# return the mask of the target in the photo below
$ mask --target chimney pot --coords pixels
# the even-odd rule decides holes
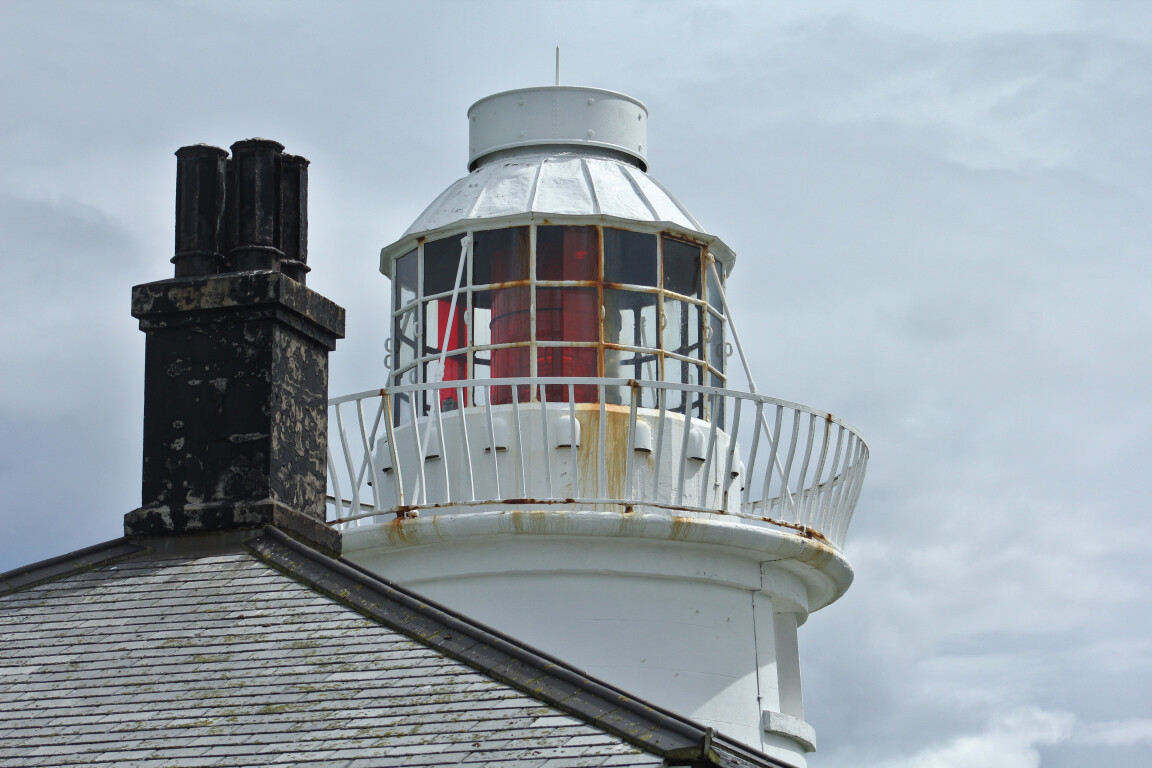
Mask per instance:
[[[307,265],[307,171],[309,161],[303,157],[283,153],[279,156],[280,166],[279,225],[279,246],[284,255],[280,270],[293,279],[303,284],[307,273],[310,269]]]
[[[225,206],[225,177],[228,153],[220,148],[204,144],[181,147],[176,153],[177,167],[175,254],[172,259],[177,277],[217,274],[222,260],[219,238]]]
[[[234,223],[233,246],[228,256],[231,271],[277,270],[284,255],[277,243],[277,224],[279,188],[278,173],[278,156],[282,154],[284,147],[280,143],[266,139],[255,138],[233,143],[231,168],[233,179],[234,198],[231,206]]]

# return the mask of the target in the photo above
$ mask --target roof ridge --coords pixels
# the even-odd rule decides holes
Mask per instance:
[[[149,550],[146,546],[129,541],[125,536],[19,567],[0,574],[0,597],[59,578],[67,577],[118,560],[124,559]]]
[[[331,558],[269,526],[262,534],[245,543],[257,557],[293,578],[379,622],[466,665],[662,757],[686,764],[718,764],[717,749],[727,753],[725,764],[732,765],[731,759],[760,766],[785,766],[765,754],[715,733],[690,719],[640,699],[626,691],[591,676],[568,663],[383,578],[347,560]]]

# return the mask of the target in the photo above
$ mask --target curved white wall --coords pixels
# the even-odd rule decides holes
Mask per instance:
[[[458,513],[379,523],[346,530],[343,549],[347,558],[571,663],[642,698],[695,719],[745,743],[801,766],[813,736],[803,720],[795,630],[811,609],[838,597],[852,580],[847,562],[828,548],[796,536],[720,516],[675,517],[664,514],[548,510]]]

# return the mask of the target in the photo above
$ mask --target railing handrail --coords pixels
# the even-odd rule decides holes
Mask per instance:
[[[503,386],[527,386],[535,388],[541,385],[602,385],[606,387],[639,385],[646,388],[690,392],[728,397],[790,408],[822,418],[851,431],[863,442],[863,438],[850,423],[831,413],[799,403],[765,395],[739,390],[684,383],[626,378],[579,377],[516,377],[508,378],[474,379],[392,385],[332,398],[327,402],[331,406],[386,394],[394,395],[420,391],[482,387],[487,388]]]

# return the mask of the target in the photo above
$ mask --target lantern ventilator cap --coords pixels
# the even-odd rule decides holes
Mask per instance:
[[[474,103],[468,110],[470,131],[468,169],[472,171],[493,155],[520,148],[558,146],[594,148],[619,155],[642,170],[646,170],[647,109],[641,102],[623,94],[596,88],[573,86],[547,86],[506,91],[486,97]]]

